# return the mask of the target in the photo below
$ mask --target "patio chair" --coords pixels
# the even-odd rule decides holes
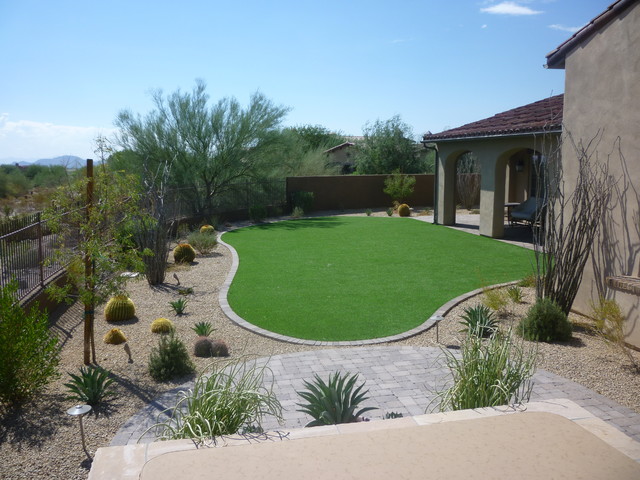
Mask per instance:
[[[536,197],[531,197],[511,210],[509,219],[510,223],[527,223],[532,225],[542,218],[541,216],[544,209],[544,203],[543,199]]]

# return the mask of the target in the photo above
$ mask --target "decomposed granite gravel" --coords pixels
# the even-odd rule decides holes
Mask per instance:
[[[285,343],[257,335],[234,324],[225,317],[218,304],[218,290],[225,280],[231,266],[231,253],[220,245],[211,255],[199,256],[191,266],[184,267],[171,265],[164,284],[152,289],[143,278],[131,280],[128,291],[136,306],[137,318],[117,325],[125,333],[132,356],[131,364],[124,347],[103,344],[103,335],[115,325],[107,324],[101,310],[96,313],[95,331],[98,364],[114,373],[116,397],[103,407],[85,417],[84,426],[88,452],[93,455],[98,447],[108,446],[112,438],[127,419],[160,394],[185,382],[190,378],[177,379],[173,382],[157,383],[147,373],[149,352],[157,344],[158,335],[150,332],[150,323],[160,316],[174,321],[177,333],[190,348],[196,336],[191,328],[195,322],[208,321],[216,327],[211,338],[222,339],[229,345],[232,358],[247,354],[266,356],[323,348]],[[38,398],[19,408],[0,410],[0,479],[86,479],[91,465],[81,447],[78,420],[68,416],[65,411],[75,403],[65,398],[66,390],[63,385],[69,378],[66,372],[77,372],[82,363],[82,307],[76,304],[66,308],[62,307],[51,315],[52,329],[62,341],[60,374]],[[640,375],[632,370],[626,357],[608,346],[586,328],[578,326],[569,344],[539,344],[539,367],[579,383],[640,413]],[[479,302],[480,297],[475,297],[452,309],[439,326],[440,344],[436,343],[435,329],[396,343],[401,345],[426,346],[458,345],[460,341],[459,317],[464,307]],[[506,326],[517,321],[532,303],[535,293],[530,289],[525,289],[524,302],[518,305],[510,304],[500,322]],[[178,288],[193,287],[193,293],[189,295],[185,315],[176,317],[168,302],[179,298]],[[199,369],[203,369],[209,360],[192,357]],[[572,315],[573,322],[584,324],[585,319]],[[636,360],[640,363],[640,353],[634,352]]]

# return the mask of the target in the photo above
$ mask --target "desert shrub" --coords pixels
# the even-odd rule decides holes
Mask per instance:
[[[59,352],[57,338],[49,333],[47,314],[41,312],[35,307],[27,313],[19,305],[16,292],[18,287],[16,281],[12,281],[7,285],[0,288],[0,403],[15,404],[33,397],[43,390],[50,381],[58,375],[57,368],[59,361]]]
[[[195,371],[195,367],[189,356],[187,349],[183,342],[172,332],[170,334],[161,336],[157,347],[153,348],[150,354],[149,361],[149,374],[157,381],[165,381],[193,373]]]
[[[388,216],[392,216],[393,215],[394,209],[390,207],[388,208],[387,208],[386,212]]]
[[[499,289],[484,289],[483,294],[482,303],[489,308],[499,314],[503,313],[508,303],[506,294],[503,290]]]
[[[508,297],[515,303],[522,303],[523,296],[521,288],[515,285],[511,285],[513,286],[508,287],[506,291]]]
[[[211,225],[207,224],[203,225],[202,225],[199,230],[200,233],[210,234],[214,234],[215,232],[215,227]]]
[[[216,436],[235,434],[249,427],[262,431],[261,424],[264,415],[273,415],[280,421],[282,417],[282,407],[273,391],[273,381],[269,384],[264,377],[271,371],[265,366],[259,366],[253,361],[249,362],[238,359],[213,364],[196,379],[193,390],[179,393],[176,405],[169,410],[168,420],[151,427],[160,440],[181,439],[194,439],[202,442]]]
[[[174,248],[173,253],[175,263],[190,263],[194,261],[196,255],[195,251],[191,245],[187,243],[180,243]]]
[[[195,324],[192,328],[193,331],[199,336],[204,337],[208,337],[214,330],[214,328],[210,322],[208,322],[203,321]]]
[[[304,211],[303,209],[299,207],[295,207],[292,212],[291,217],[294,218],[300,218],[304,216]]]
[[[201,254],[204,255],[211,253],[217,245],[217,239],[215,235],[210,233],[196,231],[191,233],[188,237],[188,243]]]
[[[307,402],[296,404],[301,408],[297,410],[311,416],[315,419],[308,423],[307,427],[355,422],[362,414],[377,408],[371,407],[359,408],[360,403],[368,399],[368,390],[362,390],[366,382],[354,389],[358,375],[342,374],[335,372],[326,383],[316,374],[313,382],[303,381],[307,390],[296,392]]]
[[[478,306],[465,308],[461,323],[465,327],[462,331],[471,335],[475,335],[481,337],[487,337],[497,331],[498,323],[492,311],[484,305],[476,305]]]
[[[194,355],[198,357],[225,357],[229,356],[228,348],[225,342],[221,340],[212,340],[205,336],[199,336],[194,343]]]
[[[127,341],[126,337],[121,329],[117,328],[113,328],[108,331],[105,335],[103,339],[104,343],[108,344],[117,345],[124,343]]]
[[[300,208],[303,212],[307,213],[311,211],[313,207],[314,199],[314,192],[297,191],[291,193],[291,204],[293,212],[296,208]]]
[[[409,217],[411,213],[410,211],[410,207],[406,204],[400,204],[398,208],[398,215],[401,217]]]
[[[257,222],[262,222],[267,216],[267,210],[265,206],[259,205],[253,205],[249,207],[249,216],[252,221]]]
[[[116,295],[109,300],[105,307],[104,314],[107,322],[118,322],[130,320],[135,316],[135,306],[132,300],[125,295]]]
[[[150,328],[152,333],[158,333],[163,334],[172,332],[174,329],[174,325],[172,321],[166,318],[161,317],[154,320],[151,324]]]
[[[372,214],[372,210],[370,209],[366,209],[365,213],[367,217],[368,216],[371,216]]]
[[[67,398],[78,402],[96,406],[109,397],[115,396],[115,392],[109,388],[114,380],[110,376],[110,372],[100,367],[88,366],[90,367],[80,367],[80,375],[69,373],[72,381],[64,384],[71,393]]]
[[[403,174],[398,170],[395,170],[392,174],[385,179],[384,184],[385,186],[383,190],[385,194],[389,195],[394,203],[395,204],[399,204],[406,200],[410,197],[414,190],[416,179],[414,176]]]
[[[170,301],[169,304],[173,309],[175,311],[176,315],[180,315],[184,314],[188,300],[185,298],[180,298],[174,301]]]
[[[486,340],[474,335],[468,335],[462,343],[459,355],[447,349],[443,349],[446,357],[447,365],[453,375],[453,384],[445,390],[438,393],[437,398],[440,402],[439,407],[441,411],[470,409],[528,402],[533,385],[531,378],[535,371],[537,352],[533,350],[524,351],[522,343],[516,344],[512,343],[512,331],[504,333],[499,331]]]
[[[552,300],[548,298],[537,299],[535,304],[529,310],[527,316],[522,319],[518,327],[518,331],[524,338],[528,340],[548,342],[559,341],[568,341],[571,337],[572,327],[566,315],[558,305]]]
[[[635,369],[640,371],[640,366],[637,362],[630,349],[625,342],[625,337],[624,328],[625,318],[620,309],[618,304],[615,300],[600,297],[597,303],[591,302],[591,315],[594,320],[594,328],[596,333],[607,342],[618,349],[625,354]]]
[[[528,275],[522,279],[518,282],[518,286],[522,287],[523,288],[528,288],[535,287],[536,285],[536,277],[534,273]]]

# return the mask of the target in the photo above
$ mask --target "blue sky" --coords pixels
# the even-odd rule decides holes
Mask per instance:
[[[112,135],[115,115],[124,108],[143,114],[154,108],[149,93],[160,88],[166,93],[192,89],[197,78],[205,81],[212,101],[231,96],[245,104],[256,89],[276,103],[292,108],[285,125],[318,124],[347,135],[360,135],[364,123],[399,115],[412,127],[416,138],[427,130],[436,132],[466,124],[564,91],[564,71],[544,70],[545,55],[571,36],[573,32],[604,10],[613,0],[548,0],[492,1],[478,0],[312,1],[300,0],[198,1],[128,0],[122,1],[0,0],[0,159],[36,159],[69,154],[91,159],[97,134]]]

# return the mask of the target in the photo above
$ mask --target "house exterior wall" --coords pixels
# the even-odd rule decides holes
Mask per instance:
[[[591,310],[591,302],[604,295],[617,301],[627,319],[627,342],[640,348],[640,297],[608,288],[605,282],[607,276],[640,276],[640,227],[639,223],[640,179],[640,2],[636,2],[618,17],[568,53],[565,60],[566,80],[564,103],[564,140],[562,152],[564,169],[565,191],[573,191],[576,179],[576,155],[568,135],[586,145],[591,139],[601,136],[594,150],[599,160],[609,159],[610,174],[617,180],[617,187],[613,192],[601,233],[586,269],[573,309],[588,315]]]

